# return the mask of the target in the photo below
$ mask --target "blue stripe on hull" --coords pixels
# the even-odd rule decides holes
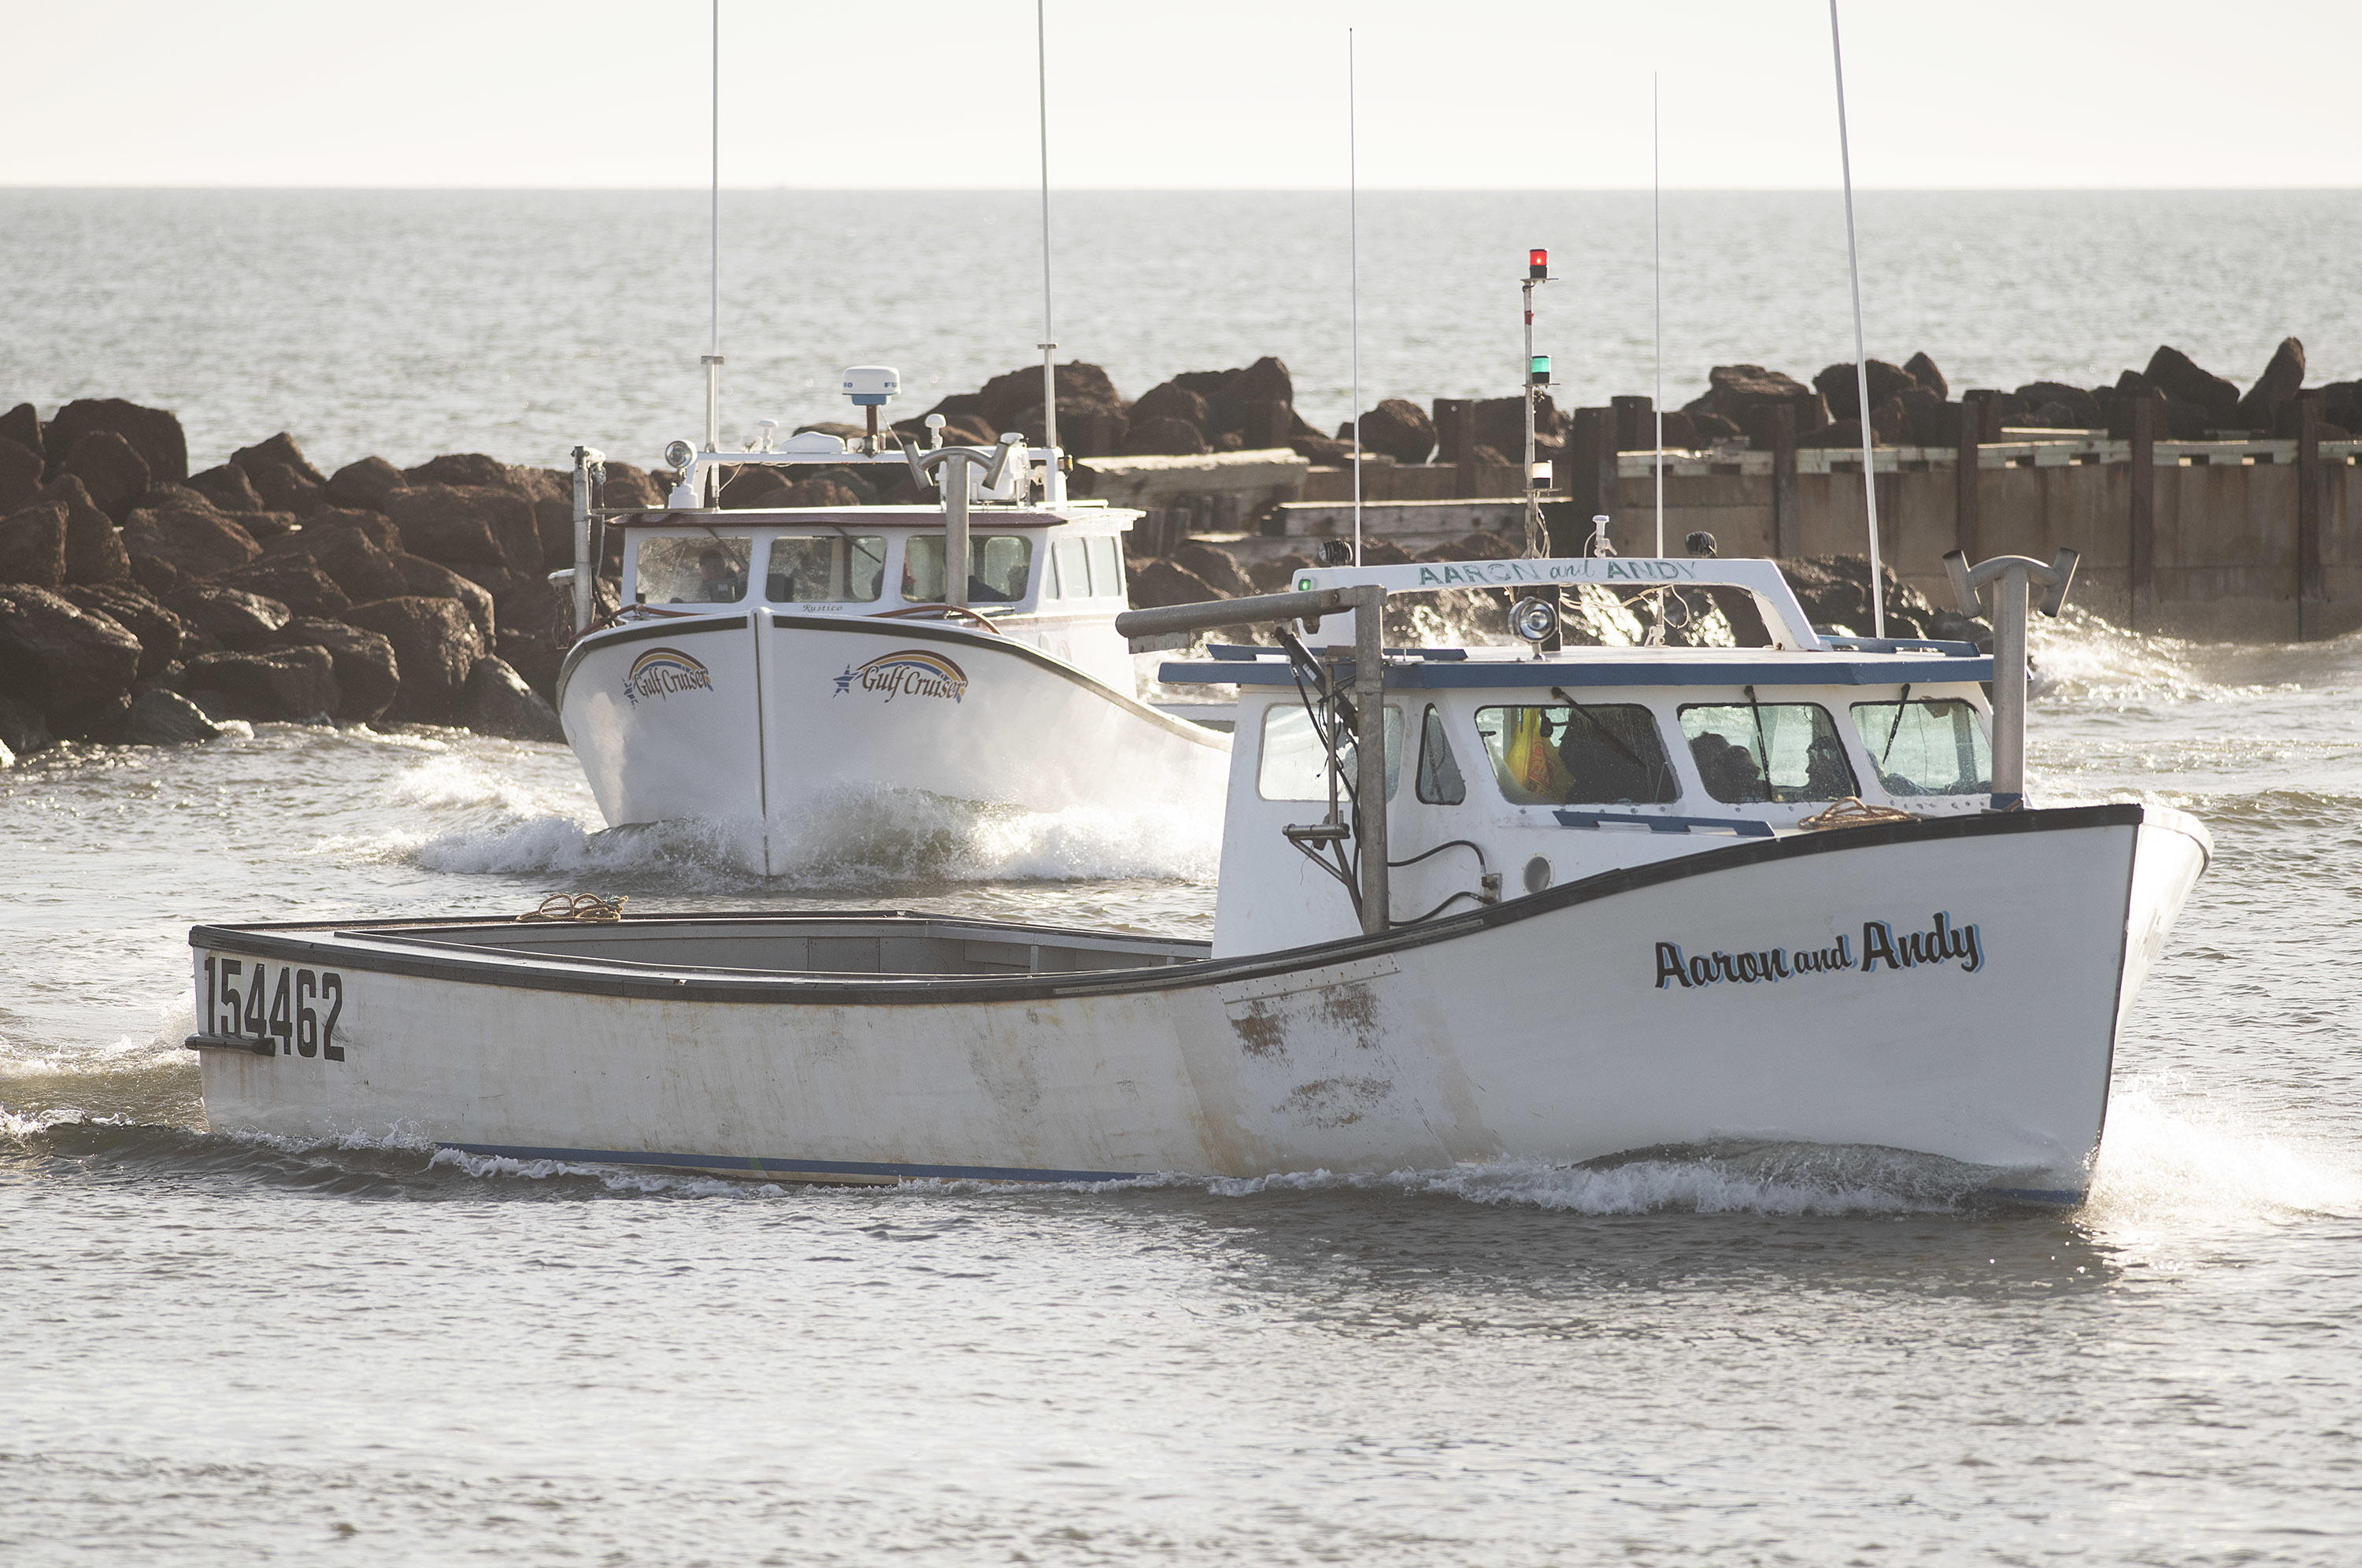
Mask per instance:
[[[1131,1179],[1144,1173],[939,1165],[922,1165],[668,1154],[572,1148],[517,1146],[438,1142],[438,1147],[476,1154],[519,1159],[706,1169],[738,1173],[850,1176],[914,1179],[966,1179],[1057,1183],[1098,1182]]]

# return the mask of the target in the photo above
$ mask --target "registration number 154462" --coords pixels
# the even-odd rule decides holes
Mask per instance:
[[[344,980],[337,972],[207,955],[204,959],[204,997],[202,1032],[212,1035],[251,1039],[265,1053],[343,1062],[347,1051],[336,1042],[336,1029],[344,1003]]]

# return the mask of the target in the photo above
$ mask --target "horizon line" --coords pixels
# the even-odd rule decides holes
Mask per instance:
[[[710,185],[482,184],[279,184],[0,183],[0,193],[80,193],[701,194]],[[2197,185],[1856,185],[1858,191],[1911,194],[2341,193],[2362,192],[2362,183],[2348,185],[2299,184]],[[855,194],[999,194],[1031,196],[1039,191],[1035,185],[846,185],[723,184],[721,190],[735,193]],[[1214,194],[1264,195],[1346,194],[1346,185],[1220,185],[1053,186],[1066,194]],[[1429,195],[1483,194],[1629,194],[1645,193],[1651,187],[1636,184],[1571,186],[1491,184],[1438,186],[1363,185],[1363,192]],[[1838,184],[1784,185],[1666,185],[1663,190],[1700,194],[1775,194],[1838,193]]]

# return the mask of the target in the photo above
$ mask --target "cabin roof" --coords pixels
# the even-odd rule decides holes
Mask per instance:
[[[853,507],[774,508],[667,511],[652,510],[609,520],[613,524],[641,529],[677,528],[716,531],[819,525],[854,528],[944,528],[945,514],[941,505],[882,504]],[[1092,504],[1067,512],[1044,510],[1037,505],[997,505],[980,502],[970,504],[971,530],[1030,527],[1046,528],[1078,524],[1115,521],[1119,531],[1129,527],[1137,512]]]
[[[1966,644],[1948,643],[1882,652],[1641,647],[1585,648],[1537,660],[1511,648],[1388,650],[1387,689],[1410,690],[1710,686],[1824,687],[1961,684],[1991,680],[1993,662]],[[1297,679],[1280,650],[1248,650],[1225,646],[1209,660],[1175,661],[1161,665],[1157,679],[1174,684],[1291,687]]]

